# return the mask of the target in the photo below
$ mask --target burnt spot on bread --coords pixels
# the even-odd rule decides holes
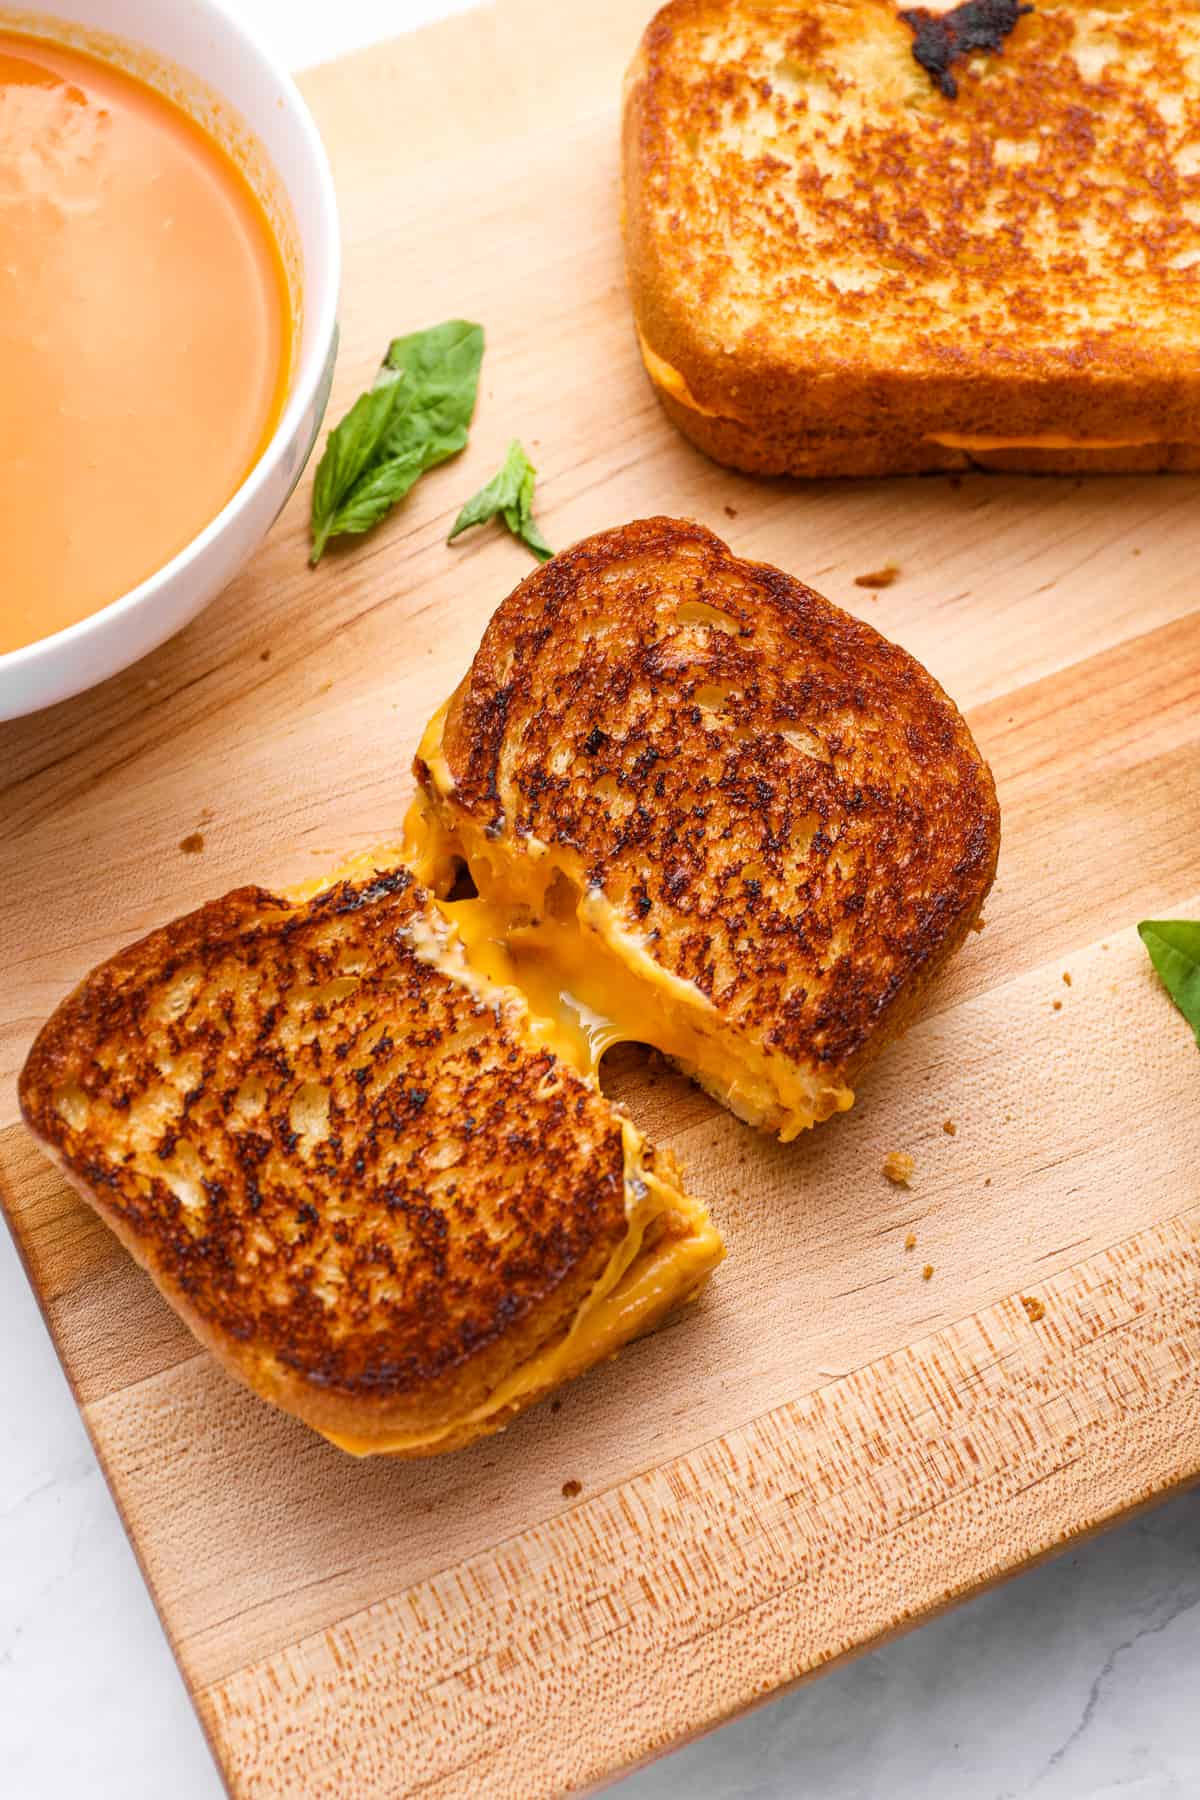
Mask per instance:
[[[951,71],[952,65],[976,53],[1002,53],[1004,41],[1013,31],[1020,16],[1034,12],[1033,5],[1014,0],[964,0],[961,4],[944,13],[932,13],[924,8],[901,11],[900,16],[914,33],[913,54],[918,64],[927,71],[938,88],[947,98],[955,99],[958,92],[957,81]]]

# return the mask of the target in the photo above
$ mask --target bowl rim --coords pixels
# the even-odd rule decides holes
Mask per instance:
[[[327,152],[311,112],[291,73],[265,43],[257,30],[249,27],[233,12],[227,0],[199,0],[232,41],[232,46],[262,63],[279,86],[282,99],[295,118],[311,168],[318,214],[315,235],[319,248],[312,270],[305,266],[303,296],[306,316],[311,301],[316,305],[307,344],[297,361],[287,402],[262,452],[223,507],[175,555],[135,586],[73,624],[0,654],[0,680],[5,681],[86,641],[89,636],[132,614],[219,538],[235,515],[252,502],[271,478],[319,388],[336,338],[341,279],[342,251],[335,187]],[[271,163],[290,203],[292,198],[285,172]]]

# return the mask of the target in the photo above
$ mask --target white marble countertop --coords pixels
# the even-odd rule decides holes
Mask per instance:
[[[624,1783],[629,1800],[659,1800],[685,1790],[698,1800],[811,1798],[817,1800],[1012,1800],[1034,1793],[1046,1800],[1195,1800],[1200,1788],[1200,1493],[1184,1496],[701,1741]],[[11,1242],[0,1232],[0,1794],[13,1800],[217,1800],[221,1786]],[[469,5],[472,0],[338,0],[334,7],[290,0],[228,0],[299,67]]]

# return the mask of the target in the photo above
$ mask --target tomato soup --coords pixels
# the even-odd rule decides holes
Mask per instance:
[[[178,106],[126,71],[75,49],[0,29],[0,653],[25,645],[91,614],[144,580],[192,540],[234,494],[267,443],[284,403],[291,355],[292,309],[282,257],[262,206],[231,156]]]

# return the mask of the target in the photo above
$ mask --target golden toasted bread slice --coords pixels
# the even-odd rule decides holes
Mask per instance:
[[[469,972],[449,926],[406,869],[346,879],[304,902],[245,887],[161,929],[96,970],[60,1007],[39,1035],[20,1078],[20,1100],[29,1128],[231,1374],[349,1451],[418,1455],[453,1449],[498,1428],[549,1388],[610,1354],[699,1287],[722,1253],[703,1208],[682,1191],[672,1158],[650,1151],[630,1122],[531,1033],[524,1002]]]
[[[788,1138],[850,1104],[861,1071],[910,1019],[925,988],[974,923],[995,873],[1000,823],[991,775],[953,703],[914,658],[783,572],[738,560],[718,538],[698,526],[659,517],[587,539],[526,579],[495,613],[468,676],[429,727],[415,761],[421,793],[410,822],[410,859],[441,894],[449,894],[464,863],[478,894],[447,907],[478,965],[525,987],[537,1012],[556,1008],[583,1067],[619,1037],[647,1042],[672,1058],[742,1117]]]
[[[1200,468],[1200,7],[1172,0],[971,0],[940,16],[878,0],[672,0],[650,24],[627,81],[624,127],[625,225],[632,301],[647,366],[669,416],[708,454],[749,471],[826,477],[952,469],[972,464],[1039,471]]]

